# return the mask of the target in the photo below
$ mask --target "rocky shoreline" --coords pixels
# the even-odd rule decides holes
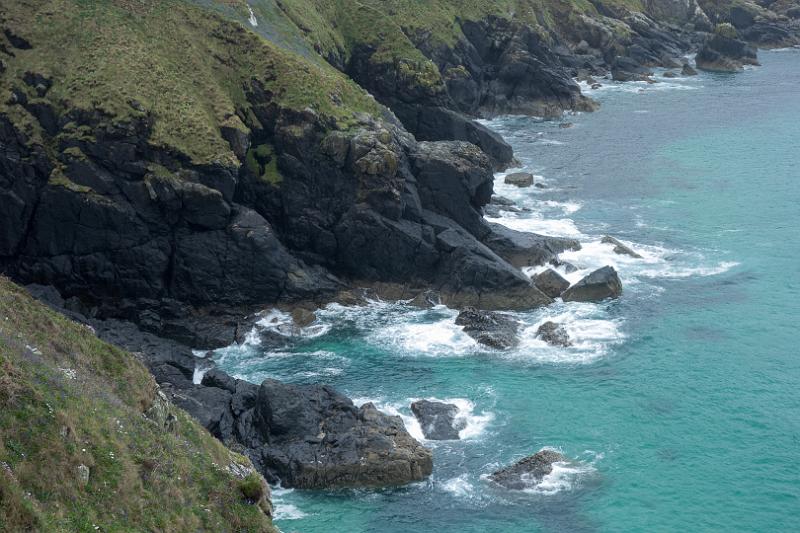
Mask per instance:
[[[700,2],[654,1],[649,15],[602,7],[600,17],[581,17],[571,33],[547,36],[528,23],[493,16],[459,23],[462,37],[449,46],[430,47],[425,35],[406,36],[445,77],[425,91],[415,76],[398,77],[396,70],[376,70],[371,47],[359,45],[348,57],[328,55],[325,59],[386,105],[336,118],[310,107],[294,108],[255,78],[243,79],[240,105],[217,129],[231,157],[200,161],[188,151],[156,143],[157,118],[134,99],[127,101],[124,119],[101,110],[66,106],[56,97],[62,81],[46,72],[10,70],[5,65],[43,46],[35,39],[4,25],[0,46],[4,101],[0,121],[0,269],[56,309],[92,327],[101,338],[139,355],[169,399],[199,420],[215,437],[246,454],[269,481],[300,488],[381,487],[420,481],[432,473],[433,454],[409,435],[399,418],[387,416],[369,404],[360,406],[325,385],[252,384],[227,376],[188,348],[211,349],[234,343],[251,329],[255,313],[270,304],[312,310],[331,301],[358,301],[361,288],[386,299],[409,299],[421,305],[440,303],[463,310],[457,322],[479,342],[500,350],[515,345],[516,323],[496,311],[534,309],[555,301],[597,301],[621,296],[622,284],[612,267],[600,269],[572,286],[551,269],[531,280],[520,268],[558,264],[558,254],[581,247],[577,241],[514,231],[483,219],[493,195],[493,171],[514,165],[512,150],[498,135],[473,119],[511,113],[550,117],[597,108],[574,81],[609,75],[615,80],[648,80],[654,67],[680,68],[685,55],[698,49],[697,67],[731,72],[757,60],[750,45],[782,46],[800,43],[797,15],[777,14],[762,6],[709,13]],[[564,347],[571,341],[558,324],[548,323],[538,333],[546,342]],[[231,22],[217,21],[221,28],[246,41],[246,31]],[[548,456],[534,460],[537,473],[543,471],[559,459]],[[231,57],[240,51],[237,44],[220,39]],[[636,254],[613,239],[619,253]],[[338,92],[325,95],[337,107]],[[496,478],[518,475],[514,468]]]

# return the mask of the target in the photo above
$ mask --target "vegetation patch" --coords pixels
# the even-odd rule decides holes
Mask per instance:
[[[238,480],[228,467],[233,464],[251,466],[245,458],[232,453],[182,411],[168,404],[176,419],[169,427],[144,415],[160,398],[151,375],[132,355],[98,340],[88,328],[72,322],[43,306],[5,278],[0,278],[0,531],[92,532],[97,531],[157,531],[162,532],[233,531],[274,532],[269,517],[253,502],[254,480],[261,480],[257,473]]]

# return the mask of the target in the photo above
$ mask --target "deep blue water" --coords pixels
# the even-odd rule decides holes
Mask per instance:
[[[512,189],[497,178],[497,191],[532,211],[501,220],[512,227],[578,237],[584,250],[565,256],[583,270],[571,278],[608,263],[617,266],[626,288],[622,299],[606,304],[557,304],[545,310],[517,315],[527,325],[520,348],[508,353],[481,350],[453,324],[454,312],[443,308],[425,311],[379,302],[367,308],[332,307],[320,313],[319,324],[281,350],[266,351],[255,345],[219,351],[222,367],[253,382],[271,376],[300,383],[326,381],[353,397],[403,415],[411,431],[420,434],[407,407],[413,398],[456,399],[469,423],[461,441],[432,443],[435,469],[430,481],[394,490],[333,492],[275,491],[277,523],[284,532],[382,532],[765,531],[800,531],[800,338],[800,51],[761,52],[762,67],[733,75],[705,75],[648,86],[641,84],[613,85],[591,94],[603,102],[600,112],[565,117],[572,127],[525,118],[508,118],[490,123],[514,145],[518,159],[549,188]],[[545,446],[559,449],[571,459],[535,490],[513,494],[490,486],[481,476]],[[533,337],[537,325],[548,318],[565,323],[577,345],[571,349],[549,348]],[[619,237],[645,256],[639,260],[616,255],[598,240],[604,233]]]

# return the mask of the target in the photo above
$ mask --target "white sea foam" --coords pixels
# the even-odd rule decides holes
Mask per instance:
[[[307,515],[295,505],[287,502],[285,498],[293,493],[295,489],[287,489],[283,488],[279,485],[272,488],[272,501],[274,508],[273,518],[278,521],[285,520],[298,520],[306,517]]]
[[[623,320],[607,318],[605,310],[592,303],[557,303],[537,313],[535,322],[521,330],[519,347],[506,356],[521,358],[539,363],[576,365],[590,363],[606,355],[611,347],[624,341],[625,335],[622,331]],[[552,346],[537,337],[538,328],[548,320],[564,326],[573,344],[569,347]]]
[[[584,236],[582,232],[578,229],[574,221],[568,218],[559,219],[557,218],[547,218],[535,213],[504,213],[503,217],[498,218],[486,217],[487,221],[501,224],[514,230],[537,233],[552,236],[579,238]]]
[[[555,146],[565,145],[566,143],[562,141],[555,140],[553,139],[542,138],[537,141],[540,144],[546,145]]]
[[[584,477],[591,474],[595,472],[594,466],[579,463],[561,462],[553,463],[551,473],[546,475],[539,483],[532,487],[523,491],[531,494],[550,495],[565,491],[570,491],[580,487]]]
[[[331,324],[317,322],[305,327],[295,327],[292,317],[287,313],[276,309],[272,309],[264,313],[262,317],[255,323],[254,327],[246,336],[244,342],[248,344],[257,345],[261,343],[259,332],[270,331],[284,337],[291,338],[296,337],[309,338],[313,338],[321,336],[329,332],[331,328]]]
[[[603,455],[588,451],[583,454],[584,458],[555,462],[552,466],[552,471],[546,475],[537,483],[531,479],[530,487],[522,490],[523,493],[541,496],[551,496],[558,493],[570,491],[580,488],[587,480],[597,475],[596,463],[602,459]],[[560,450],[550,447],[546,447],[542,449],[549,449],[561,453]],[[480,477],[485,480],[489,478],[487,473]]]
[[[476,413],[474,402],[464,398],[449,398],[441,399],[434,397],[428,397],[427,400],[455,405],[458,409],[455,421],[464,423],[465,427],[459,431],[459,440],[466,440],[476,439],[484,435],[487,428],[494,418],[494,414],[487,411]],[[353,398],[354,404],[360,406],[370,402],[374,404],[379,410],[394,416],[398,416],[402,419],[407,430],[416,440],[429,442],[424,435],[420,423],[410,410],[410,404],[423,398],[409,398],[399,402],[388,402],[381,398],[364,398]]]
[[[686,77],[670,78],[662,78],[660,70],[652,77],[658,82],[652,83],[640,81],[619,82],[607,79],[598,79],[602,86],[596,89],[592,89],[590,85],[584,81],[578,82],[582,93],[590,95],[596,95],[607,92],[617,92],[638,93],[656,91],[687,90],[695,90],[703,87],[696,84],[695,80]]]
[[[384,344],[389,343],[406,353],[430,355],[452,354],[456,353],[465,354],[476,347],[476,341],[465,333],[461,327],[456,325],[452,319],[448,319],[430,323],[402,323],[382,328],[373,339]]]
[[[475,492],[475,486],[470,481],[468,474],[462,474],[462,475],[449,479],[441,483],[440,485],[443,490],[458,498],[465,498],[473,496]]]
[[[639,258],[615,253],[613,244],[602,243],[599,239],[582,243],[582,249],[577,251],[568,251],[560,254],[560,258],[576,266],[580,270],[569,274],[563,273],[572,284],[592,271],[607,265],[614,267],[619,272],[623,282],[636,283],[641,278],[682,278],[696,276],[709,276],[721,274],[738,265],[736,262],[727,261],[712,263],[701,252],[686,252],[667,248],[662,246],[638,244],[628,241],[622,241],[643,257]]]

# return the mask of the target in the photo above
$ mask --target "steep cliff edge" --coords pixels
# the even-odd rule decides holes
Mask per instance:
[[[751,2],[744,0],[580,0],[508,0],[419,2],[406,0],[256,0],[225,2],[194,0],[250,25],[253,31],[311,58],[319,55],[344,72],[395,112],[407,129],[420,140],[465,140],[480,145],[498,168],[510,165],[511,153],[506,144],[470,118],[510,114],[556,116],[567,110],[592,110],[597,105],[581,93],[573,78],[603,75],[611,71],[621,81],[654,66],[680,67],[683,55],[699,48],[717,23],[732,22],[747,41],[760,46],[786,46],[799,43],[800,28],[792,19],[791,2]]]
[[[72,322],[43,306],[5,278],[0,277],[0,530],[9,532],[38,531],[57,532],[139,530],[186,532],[202,530],[224,532],[242,531],[273,532],[269,488],[247,458],[229,451],[183,411],[170,405],[145,367],[135,357],[97,339],[87,327]]]
[[[486,245],[495,231],[482,221],[481,208],[491,197],[492,173],[489,159],[474,145],[463,143],[418,143],[385,108],[337,70],[277,47],[236,24],[175,0],[140,6],[110,2],[81,3],[68,0],[19,0],[5,3],[2,12],[0,95],[0,265],[20,281],[57,286],[64,296],[89,313],[133,320],[151,331],[211,346],[233,341],[234,322],[222,338],[204,339],[186,318],[198,312],[223,319],[228,310],[278,301],[323,300],[352,283],[381,281],[440,289],[449,301],[493,307],[535,307],[549,302],[520,271]]]

